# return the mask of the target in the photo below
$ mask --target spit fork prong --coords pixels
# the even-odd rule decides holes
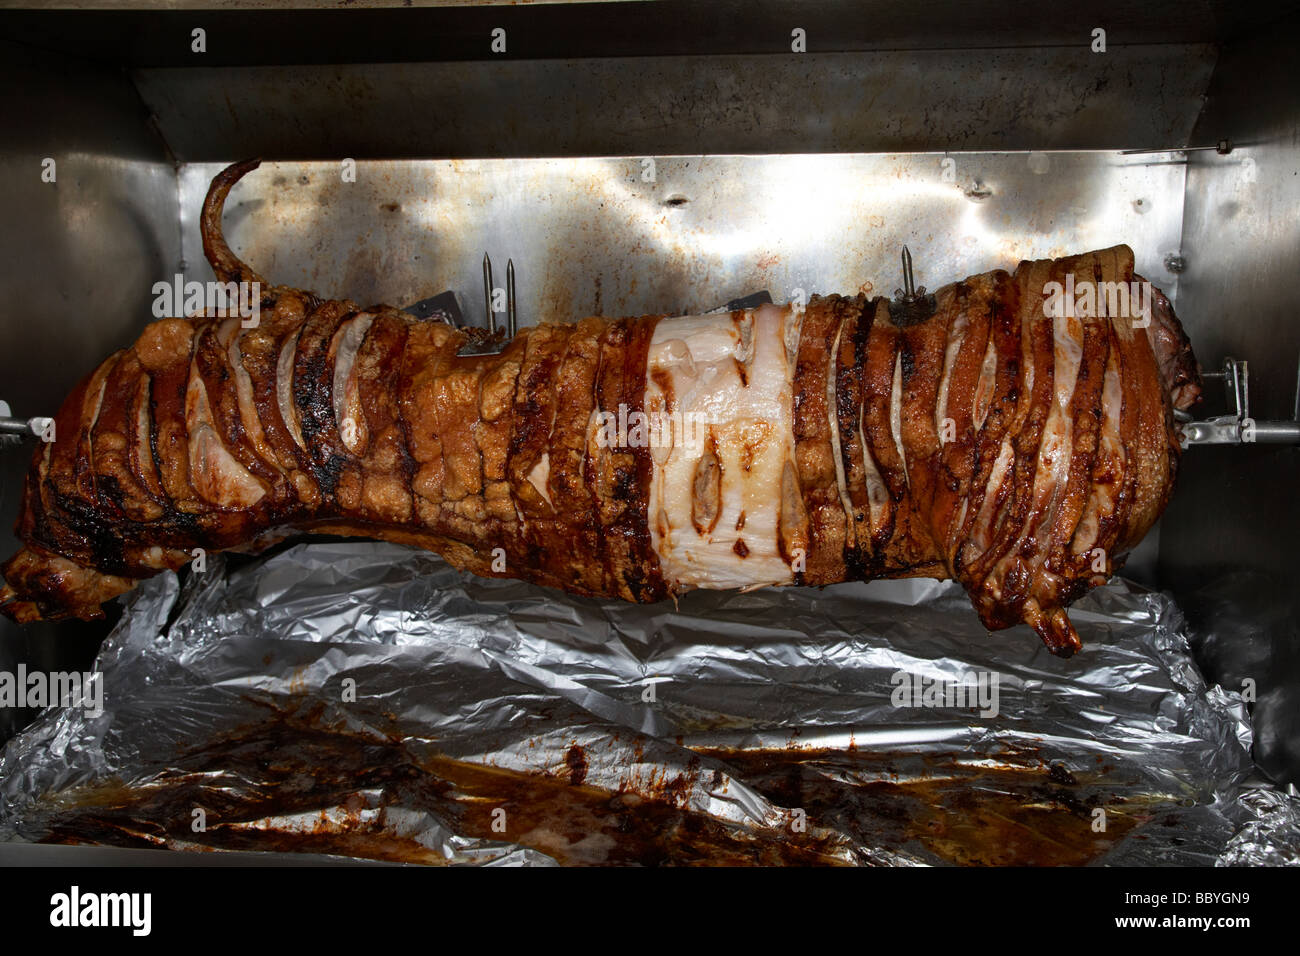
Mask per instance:
[[[507,336],[512,339],[517,331],[515,282],[515,271],[512,259],[508,259],[507,268]]]
[[[482,262],[485,323],[482,328],[465,328],[468,338],[459,353],[465,355],[484,355],[499,354],[504,349],[504,341],[513,338],[517,330],[515,271],[512,258],[507,260],[506,279],[505,327],[504,331],[499,327],[494,306],[493,270],[490,255],[485,251]]]
[[[904,297],[909,300],[915,297],[915,289],[912,258],[909,248],[904,244],[901,256],[902,261],[904,286],[903,289]]]
[[[908,247],[904,244],[901,255],[904,287],[895,291],[895,296],[893,313],[896,324],[903,326],[916,324],[924,321],[933,315],[937,308],[934,296],[926,294],[925,286],[916,287],[915,283],[912,256]]]
[[[483,278],[486,320],[486,328],[495,335],[496,329],[496,321],[492,303],[493,286],[492,281],[492,267],[489,255],[486,251],[483,258]]]

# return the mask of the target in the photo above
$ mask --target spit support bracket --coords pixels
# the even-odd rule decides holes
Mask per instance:
[[[1300,363],[1298,366],[1292,420],[1255,420],[1250,413],[1248,361],[1226,357],[1219,371],[1202,372],[1202,381],[1222,380],[1229,410],[1227,414],[1195,421],[1188,412],[1174,412],[1182,433],[1182,446],[1231,444],[1238,445],[1257,443],[1268,444],[1300,445]]]

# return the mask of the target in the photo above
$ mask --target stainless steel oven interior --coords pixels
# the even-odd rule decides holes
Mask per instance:
[[[548,317],[706,309],[756,291],[892,292],[904,243],[913,252],[917,281],[934,285],[1033,256],[1060,255],[1127,241],[1142,272],[1169,293],[1212,379],[1201,446],[1189,449],[1171,507],[1126,574],[1175,594],[1194,624],[1200,663],[1211,681],[1236,689],[1255,680],[1256,761],[1282,783],[1300,776],[1300,581],[1290,544],[1300,536],[1295,445],[1239,442],[1239,417],[1294,422],[1300,328],[1289,299],[1300,261],[1300,79],[1293,68],[1300,27],[1294,4],[1015,4],[937,0],[883,6],[623,3],[267,11],[256,4],[148,4],[1,12],[0,157],[0,395],[17,417],[48,414],[81,375],[150,320],[153,283],[175,275],[208,279],[195,220],[211,174],[227,161],[261,155],[269,164],[239,187],[225,220],[233,245],[274,280],[336,296],[405,306],[450,289],[469,322],[483,322],[482,259],[515,264],[520,325]],[[0,622],[0,667],[85,667],[106,625],[15,626]],[[0,552],[10,554],[25,449],[0,452]],[[0,740],[33,715],[0,711]],[[505,27],[507,52],[492,52],[491,30]],[[792,51],[793,28],[803,29],[808,53]],[[340,176],[342,160],[356,161],[355,182]]]

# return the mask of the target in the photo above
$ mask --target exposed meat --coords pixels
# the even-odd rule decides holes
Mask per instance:
[[[496,355],[461,355],[469,334],[383,306],[367,309],[268,284],[232,254],[220,232],[221,208],[232,185],[257,164],[245,162],[216,177],[203,210],[204,247],[220,282],[261,282],[260,322],[246,329],[236,317],[204,316],[160,321],[89,375],[60,408],[54,441],[34,454],[16,533],[27,546],[5,565],[1,610],[19,621],[101,615],[100,605],[155,572],[290,529],[381,538],[426,548],[477,574],[520,578],[582,594],[653,602],[693,587],[726,588],[914,576],[958,579],[989,629],[1027,623],[1057,652],[1079,647],[1064,606],[1109,576],[1157,519],[1171,492],[1180,450],[1173,411],[1199,399],[1198,367],[1168,300],[1156,290],[1143,299],[1127,246],[987,273],[937,290],[934,314],[918,322],[883,299],[816,297],[804,308],[770,306],[723,315],[544,322],[521,332]]]

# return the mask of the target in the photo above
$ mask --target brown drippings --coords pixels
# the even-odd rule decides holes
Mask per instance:
[[[575,743],[566,754],[566,764],[569,769],[569,781],[574,786],[582,785],[588,770],[588,764],[583,748]]]
[[[794,745],[787,750],[737,751],[701,749],[699,753],[732,766],[737,776],[778,806],[804,808],[811,826],[832,827],[860,839],[868,846],[896,850],[918,845],[940,860],[959,865],[1078,866],[1097,860],[1136,826],[1150,818],[1163,800],[1154,796],[1140,804],[1114,794],[1102,778],[1068,773],[1060,763],[1048,767],[1029,756],[1012,756],[999,765],[972,765],[951,759],[925,758],[929,773],[904,775],[896,771],[902,761],[916,762],[916,757],[849,750],[801,749]],[[1093,832],[1093,811],[1100,806],[1105,811],[1106,831]]]
[[[629,770],[613,790],[591,783],[592,743],[572,743],[549,768],[528,772],[460,760],[413,742],[391,714],[389,732],[368,731],[320,702],[283,707],[251,696],[249,702],[267,706],[267,717],[160,761],[142,783],[110,782],[64,792],[47,803],[48,842],[146,847],[325,853],[388,861],[446,864],[441,850],[424,846],[386,816],[393,810],[428,814],[458,834],[532,848],[568,865],[824,865],[875,861],[875,852],[903,851],[958,865],[1082,865],[1095,862],[1135,828],[1183,799],[1142,790],[1099,756],[1094,770],[1045,759],[1036,752],[1004,749],[975,756],[864,751],[854,736],[845,750],[802,746],[800,728],[792,728],[786,746],[759,751],[697,747],[682,768],[646,766],[647,737],[613,735],[605,743]],[[725,788],[725,774],[753,789],[781,811],[803,810],[807,831],[729,823],[692,809],[692,796]],[[206,830],[191,829],[197,807],[206,814]],[[1105,831],[1093,832],[1097,809],[1105,810]]]
[[[178,756],[148,781],[128,786],[108,784],[67,792],[50,820],[48,842],[136,847],[325,853],[386,861],[447,864],[440,850],[425,847],[384,820],[390,808],[431,814],[462,835],[531,847],[567,865],[804,865],[844,863],[838,839],[809,825],[806,833],[732,825],[688,808],[687,797],[702,785],[698,758],[681,770],[614,793],[585,783],[587,754],[576,744],[568,750],[558,774],[528,773],[461,761],[441,754],[415,756],[397,733],[390,739],[358,735],[339,720],[325,720],[318,706],[305,713],[281,714]],[[192,830],[193,810],[203,808],[207,827],[199,833]],[[632,762],[640,761],[641,741],[632,744]]]
[[[741,383],[742,387],[748,387],[749,383],[748,376],[748,369],[746,364],[737,359],[733,359],[737,373]]]

